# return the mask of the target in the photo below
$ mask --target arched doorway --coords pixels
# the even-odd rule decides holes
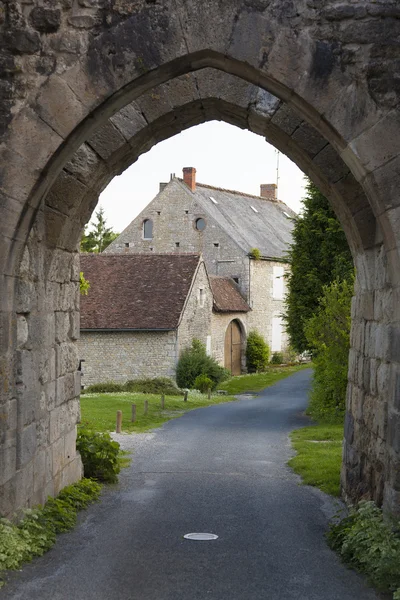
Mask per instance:
[[[277,0],[221,2],[213,0],[203,3],[164,0],[157,2],[96,3],[82,10],[69,2],[51,13],[54,21],[46,32],[29,13],[37,9],[33,3],[9,2],[0,29],[7,30],[7,96],[1,99],[0,228],[0,401],[2,407],[0,457],[5,466],[1,483],[2,514],[11,514],[17,507],[39,502],[80,476],[79,458],[75,452],[75,426],[79,413],[80,378],[77,369],[76,340],[79,333],[79,257],[75,247],[105,185],[157,142],[198,123],[218,119],[258,133],[291,158],[314,181],[331,202],[346,232],[358,271],[354,298],[342,485],[348,498],[370,497],[399,513],[400,495],[398,479],[400,415],[399,284],[400,246],[398,183],[398,94],[392,57],[396,49],[398,24],[384,6],[346,18],[329,1],[323,11],[312,2],[299,2],[299,11]],[[53,458],[53,471],[40,468],[49,453]],[[23,49],[19,41],[24,33],[31,42]],[[34,485],[28,484],[35,465]]]
[[[224,367],[230,371],[232,375],[241,375],[241,360],[242,338],[241,328],[237,320],[234,320],[229,323],[225,336],[224,359]]]

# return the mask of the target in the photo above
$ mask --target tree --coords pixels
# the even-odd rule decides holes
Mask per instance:
[[[350,307],[354,284],[354,277],[340,281],[338,278],[328,286],[324,286],[320,304],[314,316],[309,319],[305,326],[305,335],[313,351],[314,373],[313,383],[310,397],[309,414],[316,420],[339,422],[343,421],[345,409],[345,398],[347,382],[348,358],[350,343]]]
[[[304,331],[305,324],[314,314],[317,309],[324,287],[336,279],[344,280],[353,277],[354,268],[352,259],[345,235],[338,220],[326,199],[310,180],[306,188],[307,192],[304,202],[304,211],[296,220],[293,232],[293,241],[288,254],[288,261],[292,267],[287,279],[287,286],[288,292],[284,317],[286,322],[286,328],[290,337],[291,345],[299,352],[311,349]]]
[[[85,230],[81,242],[81,252],[86,252],[101,253],[119,234],[112,231],[112,228],[106,227],[106,220],[104,216],[104,210],[101,206],[95,215],[96,221],[92,224],[92,228],[89,232],[89,225],[85,227]]]

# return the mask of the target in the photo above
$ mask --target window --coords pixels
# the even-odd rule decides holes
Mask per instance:
[[[157,211],[157,215],[160,216],[161,215],[161,211]]]
[[[234,277],[232,278],[235,283],[238,284],[239,284],[239,277]]]
[[[196,230],[201,232],[204,231],[205,227],[206,227],[206,223],[205,219],[201,218],[199,218],[195,220],[195,226]]]
[[[187,210],[185,210],[185,214],[189,214],[189,211]]]
[[[217,248],[219,248],[219,243],[214,243],[214,247]]]
[[[152,239],[153,235],[153,224],[152,220],[146,218],[143,222],[143,239]]]
[[[200,307],[204,307],[205,301],[205,292],[204,288],[199,288],[199,305]]]
[[[256,213],[260,212],[255,208],[255,207],[251,205],[251,209]]]
[[[218,203],[214,198],[210,196],[210,198],[209,196],[210,200],[214,203],[213,204],[217,205]]]
[[[282,300],[284,296],[284,268],[279,266],[273,266],[273,298],[278,300]]]
[[[271,350],[274,352],[282,350],[282,338],[283,326],[282,317],[274,316],[272,320],[272,339]]]
[[[178,249],[180,245],[180,242],[175,242],[175,245]]]
[[[125,242],[125,248],[129,248],[129,244],[130,245],[128,241],[126,244]]]

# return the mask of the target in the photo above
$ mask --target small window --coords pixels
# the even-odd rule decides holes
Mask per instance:
[[[232,278],[235,283],[238,284],[239,284],[239,279],[238,277],[234,277]]]
[[[189,211],[187,210],[185,210],[185,214],[189,214]]]
[[[178,249],[180,245],[180,242],[175,242],[175,245]]]
[[[145,219],[143,222],[143,238],[146,239],[152,239],[153,235],[153,223],[151,219]]]
[[[130,245],[128,241],[126,244],[125,242],[125,248],[129,248]]]
[[[284,297],[284,268],[279,266],[273,266],[273,298],[281,301]]]
[[[195,226],[196,230],[201,231],[199,232],[204,231],[205,227],[206,227],[206,223],[205,219],[201,218],[197,218],[195,222]]]
[[[200,307],[204,307],[205,299],[205,292],[204,288],[199,288],[199,303]]]
[[[283,211],[283,213],[288,219],[292,218],[290,216],[287,212]]]
[[[153,247],[150,247],[149,250],[152,251],[153,251]]]
[[[214,247],[217,248],[219,248],[219,243],[214,243]]]
[[[157,211],[157,215],[160,216],[161,215],[161,211]]]

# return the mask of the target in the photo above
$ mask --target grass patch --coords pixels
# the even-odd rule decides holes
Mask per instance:
[[[127,432],[144,432],[157,427],[167,421],[180,416],[184,413],[191,410],[234,400],[231,396],[212,395],[210,400],[207,395],[191,392],[188,397],[188,401],[184,402],[182,396],[165,396],[164,410],[161,409],[160,395],[127,393],[117,394],[110,393],[106,394],[86,395],[81,398],[81,421],[84,426],[98,432],[116,431],[116,410],[122,410],[122,431]],[[136,423],[131,422],[131,404],[136,404]],[[148,415],[144,414],[144,401],[148,401]]]
[[[324,492],[334,496],[340,496],[340,474],[342,458],[343,425],[318,424],[293,431],[291,437],[293,447],[297,455],[287,462],[293,470],[302,477],[303,483],[320,488]]]
[[[306,368],[310,368],[310,363],[306,364],[289,366],[280,366],[269,367],[266,372],[236,376],[225,382],[219,384],[218,389],[225,390],[230,394],[239,394],[249,392],[258,392],[295,373]]]

